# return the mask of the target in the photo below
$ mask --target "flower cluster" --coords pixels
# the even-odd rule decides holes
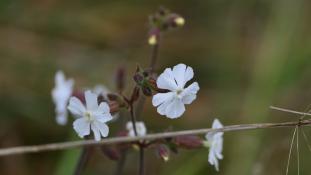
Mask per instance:
[[[136,105],[134,105],[139,99],[141,95],[147,96],[152,96],[152,104],[160,115],[164,116],[170,119],[176,119],[181,117],[186,111],[186,105],[190,105],[197,98],[197,94],[200,89],[199,84],[191,81],[194,77],[194,72],[193,68],[182,63],[172,67],[167,68],[157,76],[151,68],[143,69],[138,66],[133,78],[135,85],[129,96],[123,94],[125,86],[125,68],[118,69],[116,76],[116,92],[110,92],[104,85],[97,85],[93,90],[79,91],[73,91],[74,82],[72,79],[66,80],[64,73],[62,71],[58,71],[55,76],[55,87],[52,91],[52,97],[55,104],[56,120],[58,124],[63,125],[67,124],[67,108],[74,117],[73,128],[79,137],[84,138],[89,137],[93,132],[93,137],[96,141],[100,141],[102,137],[107,137],[109,134],[109,127],[107,123],[118,119],[117,115],[120,110],[124,109],[130,112],[131,118],[116,136],[141,137],[147,135],[147,129],[143,121],[136,121],[134,114]],[[186,135],[163,139],[147,140],[142,139],[136,142],[124,144],[119,144],[111,146],[101,146],[103,153],[113,160],[118,160],[122,152],[134,146],[141,149],[148,148],[153,148],[158,156],[164,161],[168,161],[171,153],[178,153],[179,149],[195,149],[205,147],[209,148],[208,162],[215,167],[218,172],[219,166],[218,160],[223,158],[222,152],[223,146],[223,132],[210,132],[206,134],[205,139],[195,135]],[[150,17],[151,24],[149,44],[153,45],[157,44],[160,32],[183,25],[185,21],[181,16],[164,9],[160,9],[156,14]],[[215,119],[212,126],[213,129],[218,129],[223,127],[219,120]]]

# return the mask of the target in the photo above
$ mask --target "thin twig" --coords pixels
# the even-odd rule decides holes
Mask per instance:
[[[289,166],[291,157],[292,149],[295,137],[297,129],[297,125],[294,130],[291,142],[290,147],[288,158],[286,170],[286,175],[288,175]]]
[[[305,141],[310,152],[311,154],[311,146],[308,138],[303,129],[304,128],[301,128],[303,135]]]
[[[144,166],[145,168],[144,163],[144,149],[141,145],[140,147],[139,154],[140,159],[139,164],[139,175],[144,175],[145,173],[145,171]]]
[[[276,110],[290,113],[297,114],[301,115],[306,116],[306,115],[311,116],[311,114],[310,113],[300,112],[296,111],[283,108],[272,106],[270,106],[270,109],[272,109]]]
[[[296,144],[297,158],[297,175],[301,174],[300,173],[300,163],[299,148],[299,126],[295,127],[297,128],[297,137],[296,142],[297,146]]]
[[[207,128],[201,129],[187,130],[171,132],[158,133],[154,134],[149,134],[144,136],[134,137],[117,137],[104,139],[100,141],[91,140],[71,141],[59,143],[53,143],[40,145],[28,146],[22,146],[6,148],[0,149],[0,156],[4,156],[17,154],[36,153],[46,151],[52,151],[68,149],[86,146],[97,145],[107,145],[132,142],[136,142],[142,140],[154,140],[158,139],[169,138],[184,135],[188,135],[205,134],[211,132],[225,132],[236,131],[249,130],[260,129],[273,128],[292,127],[296,127],[297,125],[302,126],[311,126],[311,119],[305,119],[307,120],[295,121],[291,122],[273,123],[262,123],[250,124],[234,125],[226,126],[222,128],[215,129]]]

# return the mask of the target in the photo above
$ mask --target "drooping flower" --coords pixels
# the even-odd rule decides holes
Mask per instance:
[[[98,96],[90,91],[86,91],[85,96],[86,106],[83,105],[81,101],[77,98],[75,97],[71,97],[69,103],[68,108],[71,113],[78,118],[73,122],[73,126],[74,129],[81,138],[90,134],[90,130],[92,130],[93,131],[95,140],[98,141],[103,137],[107,137],[109,132],[109,129],[106,123],[107,122],[113,119],[110,113],[110,109],[108,104],[105,102],[101,102],[98,106]]]
[[[145,126],[144,122],[136,122],[135,124],[137,132],[137,135],[140,136],[145,136],[147,132],[147,130]],[[135,134],[133,124],[132,122],[127,122],[126,127],[126,128],[128,131],[128,135],[131,137],[135,137]]]
[[[222,152],[223,148],[223,132],[210,132],[205,135],[205,137],[207,140],[208,141],[204,144],[209,147],[209,151],[208,160],[210,164],[215,166],[216,170],[219,171],[219,164],[218,160],[224,159],[223,158]],[[223,126],[218,119],[215,119],[212,125],[212,127],[213,129],[222,128]]]
[[[65,77],[64,73],[62,71],[58,71],[55,76],[55,86],[53,90],[52,91],[52,98],[55,105],[56,120],[58,124],[63,125],[65,125],[67,122],[67,107],[69,99],[73,92],[73,89],[74,81],[71,79],[66,80]]]
[[[196,99],[196,95],[199,89],[199,86],[197,82],[194,82],[187,87],[185,87],[186,83],[193,78],[194,73],[192,68],[183,64],[178,64],[172,68],[166,68],[164,72],[159,76],[156,83],[158,88],[167,90],[170,92],[162,93],[158,93],[153,96],[152,102],[153,106],[157,107],[158,114],[164,115],[172,119],[180,117],[185,111],[185,104],[190,104]]]

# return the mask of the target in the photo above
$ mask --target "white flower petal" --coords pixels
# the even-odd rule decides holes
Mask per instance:
[[[78,118],[80,119],[76,119],[73,124],[73,127],[74,129],[81,138],[83,138],[85,136],[90,134],[90,123],[86,120],[84,119],[86,118]]]
[[[210,146],[209,155],[209,163],[212,165],[214,165],[217,171],[219,170],[218,159],[223,159],[222,151],[223,147],[223,132],[211,132],[205,135],[205,136]],[[222,128],[223,126],[218,119],[214,119],[212,127],[213,129]]]
[[[165,93],[157,93],[157,94],[153,96],[152,101],[153,106],[156,106],[154,107],[158,106],[166,101],[171,101],[174,95],[174,93],[172,92],[169,92]]]
[[[196,82],[193,83],[186,88],[184,90],[182,93],[182,100],[184,104],[191,104],[196,98],[196,94],[200,88],[199,87],[198,83]]]
[[[102,113],[110,113],[110,109],[109,105],[105,102],[101,102],[97,109],[97,111],[101,112]]]
[[[96,110],[98,107],[98,103],[97,96],[98,98],[97,94],[93,93],[92,92],[88,90],[88,91],[85,92],[86,107],[88,111],[89,110],[93,111]]]
[[[146,135],[147,131],[147,130],[145,126],[144,122],[137,122],[135,123],[136,127],[138,136],[142,136]],[[135,135],[134,127],[133,126],[132,122],[127,122],[126,127],[126,128],[128,131],[128,135],[132,137],[136,136]]]
[[[56,119],[57,123],[60,125],[65,125],[67,122],[67,112],[65,111],[66,112],[57,114]]]
[[[68,108],[70,112],[74,115],[79,117],[83,117],[84,114],[86,110],[84,106],[81,101],[77,98],[75,97],[71,97],[69,103]]]
[[[99,129],[100,128],[96,128],[98,127],[94,125],[94,121],[92,124],[91,122],[91,128],[94,134],[94,137],[96,141],[100,141],[101,139],[101,135]]]
[[[166,68],[164,72],[161,74],[160,75],[157,80],[157,86],[162,89],[167,89],[173,91],[177,89],[177,85],[174,78],[172,71],[170,68]]]
[[[191,67],[187,66],[184,64],[179,64],[173,67],[173,74],[175,79],[177,83],[179,88],[183,88],[187,82],[193,78],[194,72],[193,74],[193,69]]]
[[[217,119],[216,119],[213,121],[212,128],[223,128],[223,126],[219,120]]]
[[[187,67],[185,64],[179,64],[173,67],[173,74],[174,78],[176,81],[179,88],[183,88],[185,83],[185,78],[184,74]]]
[[[109,128],[105,123],[97,122],[95,120],[94,124],[96,128],[97,127],[100,132],[101,136],[103,137],[107,137],[109,133]]]
[[[58,124],[62,125],[66,124],[67,120],[67,106],[68,102],[73,90],[73,86],[74,82],[72,79],[68,80],[65,79],[65,76],[63,72],[62,71],[58,71],[55,76],[55,86],[52,91],[52,98],[55,105],[56,120]]]
[[[167,117],[172,119],[180,117],[185,111],[185,107],[183,103],[179,99],[175,98],[172,102],[170,102],[166,108],[165,113]]]
[[[112,120],[113,118],[111,114],[109,113],[101,113],[95,112],[94,111],[93,116],[96,120],[100,122],[105,123]]]

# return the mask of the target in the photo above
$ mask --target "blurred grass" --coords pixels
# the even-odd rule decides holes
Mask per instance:
[[[195,79],[199,82],[201,89],[195,102],[187,110],[181,119],[172,121],[159,116],[148,99],[144,113],[144,118],[150,132],[159,132],[171,126],[176,130],[209,127],[213,118],[217,117],[225,124],[230,124],[292,120],[289,114],[269,111],[268,106],[276,105],[303,111],[311,100],[311,68],[310,2],[306,0],[249,0],[165,1],[70,1],[48,0],[15,1],[1,0],[0,5],[0,98],[0,147],[61,141],[77,139],[66,133],[74,135],[71,125],[60,127],[55,124],[50,92],[53,86],[53,77],[56,70],[61,69],[70,77],[75,79],[77,87],[85,88],[92,87],[96,84],[104,84],[114,90],[114,70],[121,65],[126,65],[129,74],[128,85],[132,86],[131,77],[137,63],[143,66],[148,64],[150,49],[146,44],[148,14],[153,13],[161,4],[183,15],[186,20],[185,28],[165,34],[160,49],[158,72],[169,66],[182,62],[192,66],[195,71]],[[220,162],[220,174],[244,175],[255,174],[284,174],[291,132],[290,128],[277,130],[225,133],[224,160]],[[61,152],[0,158],[0,174],[71,174],[79,150]],[[208,165],[208,150],[184,151],[174,156],[171,161],[165,164],[156,159],[152,150],[147,153],[147,174],[215,174],[214,168]],[[86,174],[109,174],[113,171],[115,163],[103,158],[97,151],[86,169]],[[308,174],[311,170],[307,163],[311,161],[311,155],[301,137],[301,174]],[[133,152],[129,157],[126,167],[127,174],[136,173],[136,156]],[[296,174],[296,163],[292,161],[290,174]],[[117,124],[112,126],[114,132]],[[310,134],[309,128],[305,133]]]

